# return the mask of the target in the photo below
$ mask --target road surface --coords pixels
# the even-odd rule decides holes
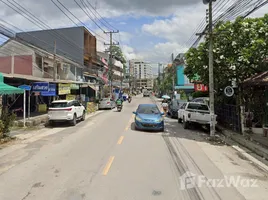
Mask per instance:
[[[268,184],[267,173],[255,167],[230,147],[223,145],[212,145],[205,139],[203,130],[184,130],[176,120],[166,118],[166,129],[164,133],[134,131],[133,126],[133,112],[139,103],[155,103],[151,98],[134,97],[130,104],[126,102],[121,113],[115,111],[105,111],[73,127],[63,126],[51,128],[29,133],[30,137],[26,137],[15,144],[0,150],[0,200],[155,200],[207,200],[234,199],[267,200],[268,192]],[[222,180],[227,177],[240,178],[237,184],[226,186]],[[189,188],[194,180],[199,180],[194,188]],[[249,179],[251,185],[247,185]],[[252,184],[256,182],[255,188]],[[218,183],[222,181],[223,185]]]

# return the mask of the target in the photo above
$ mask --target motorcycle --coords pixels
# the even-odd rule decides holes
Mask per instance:
[[[117,105],[117,111],[120,112],[121,112],[122,108],[122,105]]]

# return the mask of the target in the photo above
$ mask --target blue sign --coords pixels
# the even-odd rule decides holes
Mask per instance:
[[[34,82],[32,85],[32,91],[35,92],[45,92],[46,90],[46,93],[49,89],[49,83],[47,82]]]
[[[18,88],[28,91],[32,90],[31,89],[31,86],[27,85],[22,85],[18,86]]]
[[[41,92],[41,96],[56,96],[56,84],[49,84],[49,90],[44,92]]]

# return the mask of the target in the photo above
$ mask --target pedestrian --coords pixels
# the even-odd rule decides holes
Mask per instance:
[[[166,116],[168,108],[168,104],[166,99],[164,99],[162,103],[162,107],[164,112],[164,116]]]

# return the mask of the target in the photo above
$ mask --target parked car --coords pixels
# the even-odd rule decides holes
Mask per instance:
[[[171,118],[178,118],[178,112],[179,108],[183,105],[182,104],[186,102],[187,101],[182,100],[172,99],[169,104],[168,113]]]
[[[205,125],[209,130],[211,119],[210,114],[210,110],[208,105],[203,103],[191,102],[187,102],[189,103],[184,103],[182,107],[179,109],[178,114],[178,121],[179,123],[183,122],[183,125],[184,129],[188,129],[191,124],[193,123],[197,123],[203,125]]]
[[[150,97],[150,92],[146,90],[143,92],[143,97]]]
[[[200,97],[196,98],[190,101],[190,102],[194,102],[201,103],[209,105],[209,97]]]
[[[85,120],[86,112],[85,108],[79,101],[73,100],[56,100],[58,101],[53,101],[49,107],[48,116],[50,126],[54,124],[54,122],[59,122],[66,121],[71,123],[71,125],[75,126],[77,122],[77,120],[81,120],[83,121]]]
[[[116,107],[115,101],[109,98],[104,98],[100,100],[99,103],[99,109],[112,109]]]
[[[163,118],[164,113],[161,113],[156,104],[140,104],[135,112],[133,112],[135,115],[135,129],[138,130],[151,130],[164,131],[164,116]]]

